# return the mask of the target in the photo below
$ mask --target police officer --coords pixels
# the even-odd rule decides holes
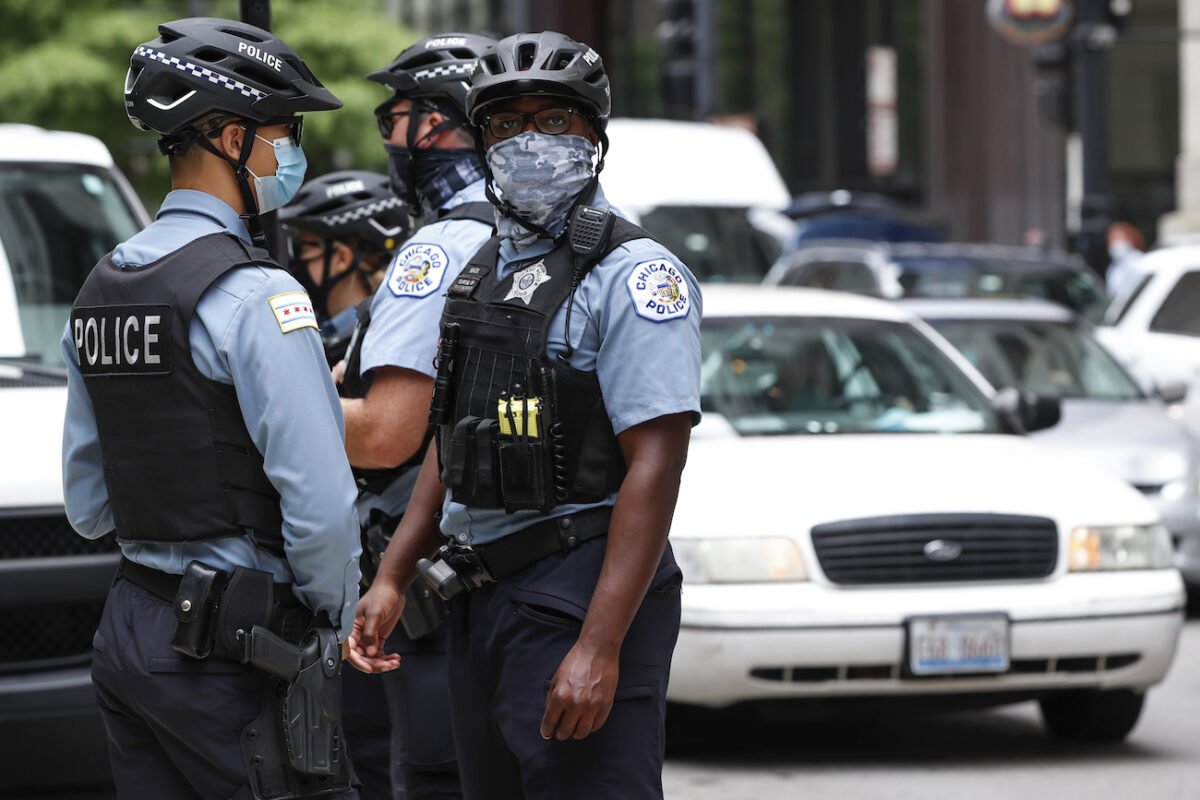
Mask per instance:
[[[444,542],[435,561],[421,563],[425,578],[453,598],[448,622],[451,699],[466,798],[661,798],[665,697],[670,659],[678,631],[680,574],[666,540],[691,429],[699,413],[699,289],[687,268],[645,232],[612,214],[596,179],[608,148],[604,131],[610,108],[608,80],[597,52],[556,32],[509,36],[481,56],[472,77],[467,109],[486,149],[490,197],[499,210],[498,235],[483,246],[448,289],[430,418],[437,431],[436,451],[424,464],[407,513],[393,537],[373,587],[360,602],[350,657],[359,668],[390,669],[392,662],[379,645],[404,605],[402,591],[414,577],[414,562]],[[439,539],[433,519],[443,498],[446,493]]]
[[[269,675],[257,643],[274,642],[273,653],[316,641],[319,659],[305,660],[324,693],[307,695],[299,672],[274,662],[295,697],[306,696],[336,713],[337,644],[350,632],[359,576],[355,486],[343,453],[340,408],[325,363],[311,302],[294,278],[251,242],[262,238],[257,215],[284,205],[301,185],[305,169],[299,113],[335,109],[341,105],[287,45],[263,29],[224,19],[192,18],[159,25],[159,37],[135,49],[125,84],[126,112],[135,127],[160,134],[159,149],[169,157],[172,185],[153,224],[106,255],[84,282],[62,344],[70,378],[62,454],[66,513],[77,532],[92,539],[115,529],[123,557],[94,640],[93,680],[108,735],[114,776],[120,797],[357,797],[336,728],[323,725],[301,741],[285,739],[279,722],[282,682]]]
[[[330,173],[305,183],[292,201],[279,212],[279,220],[286,234],[291,271],[306,288],[317,314],[322,340],[330,367],[343,360],[360,315],[369,308],[369,303],[360,309],[359,304],[367,301],[380,283],[396,246],[407,238],[410,231],[409,216],[404,202],[393,194],[387,177],[373,172],[349,170]]]
[[[446,289],[468,259],[491,235],[495,212],[485,197],[482,165],[465,117],[466,83],[477,56],[495,40],[476,34],[446,33],[424,38],[402,51],[390,65],[367,76],[394,91],[376,110],[380,133],[384,137],[393,189],[428,223],[399,249],[359,331],[345,367],[343,408],[347,425],[346,450],[364,489],[359,501],[360,517],[367,530],[368,550],[379,557],[407,505],[425,448],[440,315]],[[415,590],[403,622],[390,637],[388,646],[404,656],[403,666],[385,683],[392,715],[398,770],[408,798],[461,797],[446,692],[445,635],[440,623],[445,610],[441,600],[421,586]]]
[[[397,245],[407,237],[411,222],[405,203],[393,194],[388,177],[372,172],[348,170],[330,173],[305,183],[290,204],[280,211],[279,219],[287,238],[291,271],[309,291],[321,328],[321,338],[330,367],[342,363],[352,342],[356,344],[351,358],[355,366],[361,353],[361,330],[368,325],[371,295],[380,282]],[[393,775],[392,725],[382,679],[350,669],[343,677],[343,729],[361,786],[360,793],[364,800],[392,800],[401,786]],[[366,390],[353,366],[350,379],[338,383],[339,395],[361,397]],[[356,475],[362,498],[371,495],[365,490],[381,477],[361,470]],[[365,585],[374,571],[367,542],[364,536],[362,566]],[[370,504],[366,503],[359,527],[367,532]]]

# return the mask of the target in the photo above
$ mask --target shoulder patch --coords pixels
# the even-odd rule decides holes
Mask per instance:
[[[308,327],[319,330],[312,304],[307,294],[302,291],[292,291],[270,297],[268,301],[282,332],[287,333],[303,328]]]
[[[636,264],[627,279],[627,286],[637,314],[652,321],[661,322],[688,316],[691,305],[686,281],[680,269],[666,259],[656,259]]]
[[[430,295],[440,287],[448,262],[447,254],[440,246],[433,244],[414,243],[405,247],[394,256],[387,280],[387,286],[396,297],[424,297]]]

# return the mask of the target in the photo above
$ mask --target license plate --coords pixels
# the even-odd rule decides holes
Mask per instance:
[[[1005,615],[978,615],[917,618],[909,619],[909,666],[914,676],[971,673],[994,673],[1008,671],[1010,663],[1009,642],[1009,621]]]

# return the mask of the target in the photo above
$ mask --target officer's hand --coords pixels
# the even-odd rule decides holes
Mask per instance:
[[[348,640],[350,646],[348,657],[351,664],[361,671],[370,673],[391,671],[399,666],[400,658],[399,654],[385,654],[383,650],[384,642],[397,623],[404,605],[404,595],[378,581],[359,601],[352,633]]]
[[[598,730],[605,722],[611,710],[619,673],[618,650],[611,652],[590,652],[577,642],[563,660],[552,679],[540,732],[544,739],[556,738],[562,742],[570,738],[581,739]]]
[[[336,386],[342,384],[344,378],[345,362],[344,359],[338,361],[333,367],[331,371],[332,379]]]

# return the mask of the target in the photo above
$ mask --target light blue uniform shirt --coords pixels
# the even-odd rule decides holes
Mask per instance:
[[[436,376],[435,359],[446,292],[467,262],[493,234],[489,225],[466,219],[454,219],[427,224],[401,246],[390,263],[387,276],[377,289],[371,304],[371,320],[363,341],[360,372],[364,374],[378,367],[389,366],[409,369],[431,377]],[[419,471],[414,468],[398,478],[380,496],[365,494],[359,500],[359,514],[364,523],[372,508],[377,507],[389,515],[401,514],[407,506]],[[484,180],[479,180],[454,194],[442,208],[447,211],[467,202],[486,201]]]
[[[568,362],[578,370],[595,372],[615,434],[641,423],[669,414],[700,411],[700,342],[701,292],[690,271],[662,245],[650,239],[636,239],[617,247],[591,270],[578,286],[571,312],[570,333],[574,350]],[[615,493],[602,502],[586,505],[560,505],[547,514],[532,509],[508,514],[502,509],[479,509],[452,502],[447,494],[441,527],[443,534],[463,544],[477,545],[495,541],[544,519],[574,513],[585,508],[615,504]],[[651,263],[672,265],[686,288],[687,314],[663,320],[645,306],[653,287],[645,287],[636,279]],[[552,250],[552,241],[540,240],[518,254],[509,239],[500,246],[496,276],[501,280]],[[546,349],[553,360],[566,353],[566,302],[551,321]],[[599,188],[592,206],[610,207]]]
[[[296,595],[314,611],[327,611],[341,640],[351,632],[358,595],[360,539],[353,503],[357,491],[344,454],[344,430],[339,401],[329,375],[317,330],[306,327],[284,334],[267,299],[283,293],[304,291],[291,275],[282,269],[242,266],[222,276],[201,295],[189,328],[192,358],[202,375],[235,387],[248,432],[264,458],[265,472],[280,494],[286,562],[256,547],[248,536],[184,544],[122,543],[122,552],[129,560],[167,573],[180,574],[192,559],[229,572],[240,566],[271,572],[277,582],[291,582]],[[68,328],[61,343],[69,379],[63,446],[63,475],[66,513],[73,527],[86,538],[97,538],[115,528],[103,475],[100,446],[92,404],[77,365],[77,354]],[[206,193],[178,189],[168,194],[153,224],[113,250],[113,260],[118,267],[148,265],[202,236],[225,231],[250,241],[244,225],[230,205]]]

